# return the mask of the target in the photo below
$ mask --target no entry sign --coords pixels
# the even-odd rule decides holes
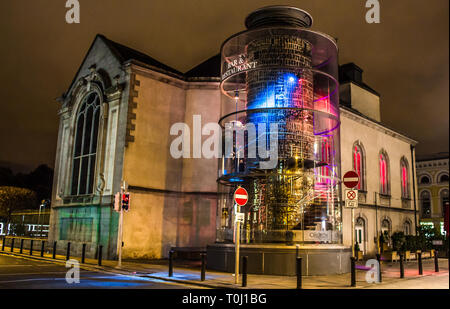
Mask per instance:
[[[354,171],[349,171],[345,173],[343,179],[344,184],[347,188],[351,189],[357,186],[359,182],[359,175]]]
[[[234,199],[237,205],[238,204],[239,206],[243,206],[247,203],[248,199],[248,194],[246,190],[244,188],[240,187],[238,188],[237,188],[234,194]]]

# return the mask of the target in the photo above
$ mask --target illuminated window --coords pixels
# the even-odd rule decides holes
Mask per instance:
[[[357,187],[358,190],[364,190],[365,186],[365,173],[364,166],[365,166],[364,162],[365,158],[363,150],[361,145],[355,143],[353,150],[353,169],[358,173],[360,180],[360,181]]]
[[[401,160],[400,164],[401,182],[401,194],[402,198],[409,198],[409,179],[408,164],[406,158],[403,157]]]
[[[389,195],[389,167],[388,163],[387,156],[383,151],[380,155],[379,160],[380,180],[380,194],[387,195]]]
[[[90,94],[86,95],[81,104],[77,115],[75,129],[76,127],[75,136],[72,175],[71,190],[71,195],[81,195],[90,194],[93,192],[95,164],[96,158],[98,132],[100,109],[100,102],[99,97],[96,93],[92,92]]]
[[[421,206],[421,210],[422,218],[430,218],[431,216],[431,199],[430,192],[428,191],[422,191],[420,195]]]

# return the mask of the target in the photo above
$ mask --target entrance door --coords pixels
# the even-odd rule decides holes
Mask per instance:
[[[365,253],[365,249],[364,230],[364,226],[360,225],[356,225],[355,228],[355,234],[356,242],[358,243],[360,251],[362,251],[364,255]]]

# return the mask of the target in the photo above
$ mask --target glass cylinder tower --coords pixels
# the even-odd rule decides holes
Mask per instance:
[[[271,6],[254,11],[245,19],[246,30],[227,39],[221,47],[221,117],[219,123],[223,127],[224,155],[219,159],[218,178],[217,244],[233,243],[237,237],[250,248],[260,245],[299,245],[342,244],[342,225],[340,191],[340,161],[339,104],[337,44],[334,39],[325,34],[308,29],[312,24],[312,17],[306,12],[297,8],[282,6]],[[247,204],[241,208],[235,205],[233,193],[239,186],[244,187],[250,195]],[[235,215],[237,211],[245,213],[240,235],[235,235]]]

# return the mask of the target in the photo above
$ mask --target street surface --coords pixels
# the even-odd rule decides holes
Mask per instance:
[[[83,270],[80,270],[80,283],[67,284],[65,277],[68,270],[64,265],[60,265],[39,261],[0,255],[0,289],[29,289],[80,288],[90,288],[121,288],[144,289],[177,289],[196,288],[192,286],[174,283],[170,283],[150,278],[140,278],[132,276]]]

